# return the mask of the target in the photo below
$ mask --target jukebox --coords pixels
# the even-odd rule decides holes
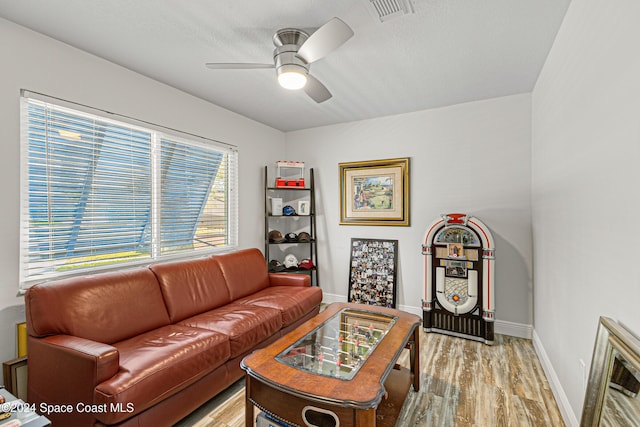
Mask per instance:
[[[494,241],[489,229],[475,217],[459,213],[451,213],[442,216],[430,225],[425,235],[422,250],[424,258],[424,297],[422,301],[423,315],[423,326],[426,332],[436,332],[470,339],[492,344],[494,340],[494,296],[495,292],[494,279],[495,272]]]

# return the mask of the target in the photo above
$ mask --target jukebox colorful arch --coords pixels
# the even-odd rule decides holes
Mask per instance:
[[[423,326],[426,332],[436,332],[475,340],[490,344],[494,342],[495,246],[491,232],[478,218],[462,213],[449,213],[434,221],[427,229],[422,247],[422,253],[424,257],[424,293],[422,302],[423,316]]]

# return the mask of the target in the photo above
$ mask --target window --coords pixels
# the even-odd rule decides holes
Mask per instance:
[[[139,263],[231,249],[237,245],[237,202],[236,185],[237,151],[232,147],[189,135],[159,130],[155,126],[142,124],[120,117],[122,121],[112,120],[107,113],[100,114],[72,109],[34,97],[22,96],[21,103],[22,188],[21,193],[21,287],[63,276]]]

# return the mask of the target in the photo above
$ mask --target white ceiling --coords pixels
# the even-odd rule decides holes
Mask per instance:
[[[367,0],[0,0],[0,16],[280,130],[289,131],[402,113],[531,91],[571,0],[412,0],[415,13],[381,22],[371,10]],[[204,62],[272,62],[272,36],[278,28],[294,27],[312,31],[335,16],[340,18],[354,29],[355,36],[334,52],[311,65],[311,72],[333,93],[333,98],[318,105],[302,91],[289,91],[278,86],[274,69],[234,70],[209,70]]]

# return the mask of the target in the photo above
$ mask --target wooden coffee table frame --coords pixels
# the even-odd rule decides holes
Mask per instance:
[[[241,366],[246,372],[245,409],[245,422],[247,427],[254,426],[254,405],[277,419],[289,424],[305,426],[301,411],[309,407],[320,412],[329,411],[337,416],[341,427],[352,427],[393,426],[411,384],[415,391],[419,391],[419,333],[420,317],[402,311],[375,306],[334,302],[318,315],[267,347],[257,351],[243,359]],[[319,375],[294,368],[276,360],[277,356],[291,345],[311,332],[336,313],[346,308],[396,316],[397,320],[351,380],[346,380]],[[410,350],[410,369],[400,368],[395,364],[405,347]]]

